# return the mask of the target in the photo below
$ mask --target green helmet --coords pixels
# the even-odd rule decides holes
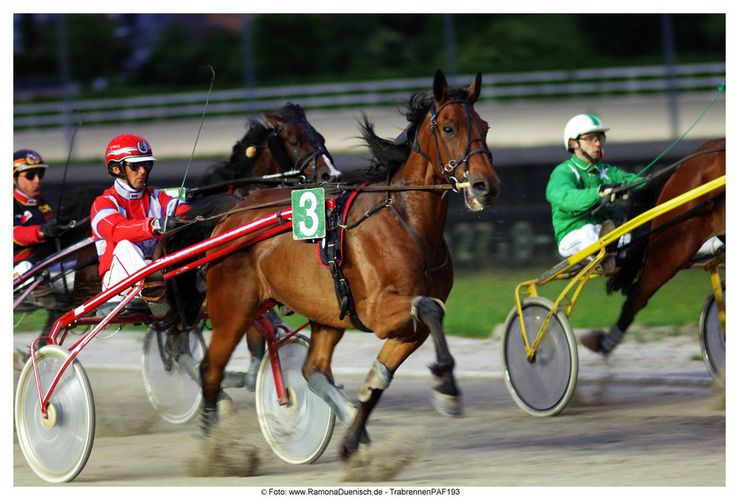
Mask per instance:
[[[567,151],[572,152],[572,150],[569,146],[569,139],[578,139],[581,135],[594,132],[605,132],[611,129],[605,127],[600,117],[590,114],[580,114],[571,118],[567,123],[564,130],[564,144]]]

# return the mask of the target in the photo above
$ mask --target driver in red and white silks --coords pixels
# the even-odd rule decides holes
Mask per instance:
[[[145,266],[150,260],[158,240],[166,231],[174,216],[189,210],[189,206],[158,189],[147,187],[148,176],[156,159],[148,142],[143,137],[132,134],[123,134],[112,139],[106,148],[105,159],[109,174],[115,178],[114,184],[95,199],[91,211],[91,225],[99,260],[99,272],[105,290]]]

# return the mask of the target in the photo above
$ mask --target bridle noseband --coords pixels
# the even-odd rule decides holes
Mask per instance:
[[[464,163],[462,182],[467,182],[469,175],[469,158],[476,154],[485,154],[493,161],[492,154],[483,139],[484,135],[480,124],[473,119],[471,104],[465,100],[456,99],[448,101],[437,109],[434,101],[429,111],[431,117],[430,130],[436,145],[436,162],[432,160],[429,155],[422,150],[418,142],[418,135],[416,134],[411,146],[413,150],[419,153],[429,162],[437,166],[440,173],[456,192],[459,190],[456,186],[460,181],[454,174],[456,169]],[[445,165],[442,160],[441,151],[442,145],[447,157],[452,156],[445,142],[441,139],[437,119],[442,110],[452,104],[458,104],[464,107],[468,122],[467,131],[467,144],[464,152],[459,158],[449,160]],[[480,138],[472,139],[472,130],[473,122],[480,133]],[[483,146],[472,149],[472,145],[476,142],[481,142]]]

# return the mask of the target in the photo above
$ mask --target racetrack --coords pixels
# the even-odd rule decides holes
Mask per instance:
[[[578,486],[582,485],[725,486],[725,412],[723,391],[715,389],[700,360],[697,340],[692,336],[666,337],[643,344],[628,339],[605,364],[598,356],[581,350],[580,382],[574,399],[559,417],[535,418],[523,413],[513,402],[500,378],[499,341],[450,338],[450,348],[456,359],[465,406],[464,417],[452,419],[435,414],[429,403],[431,380],[424,367],[433,357],[433,346],[425,345],[401,368],[373,414],[368,428],[373,444],[365,459],[376,459],[358,468],[348,467],[338,459],[338,446],[344,430],[337,425],[330,446],[315,464],[298,466],[282,463],[268,450],[255,419],[254,395],[243,390],[229,390],[238,413],[221,421],[227,435],[204,440],[195,424],[169,425],[156,416],[145,395],[140,371],[135,365],[140,340],[124,332],[108,341],[94,341],[83,359],[95,394],[97,422],[95,442],[87,466],[71,485],[80,486],[291,486],[383,485],[388,486]],[[364,373],[381,344],[370,335],[350,332],[339,346],[334,364],[337,379],[354,400]],[[45,485],[28,467],[15,440],[14,445],[14,485]],[[15,335],[16,346],[28,340]],[[211,459],[203,459],[204,448]]]

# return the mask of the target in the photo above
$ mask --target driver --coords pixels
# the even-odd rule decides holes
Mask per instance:
[[[168,230],[172,228],[174,215],[178,215],[188,210],[189,206],[159,190],[147,186],[149,174],[156,160],[149,142],[141,136],[128,133],[113,138],[107,146],[105,153],[105,164],[110,175],[115,178],[113,185],[96,198],[91,209],[91,225],[99,260],[99,273],[102,279],[103,291],[142,268],[150,261],[159,238]],[[140,296],[148,302],[153,314],[158,317],[164,317],[169,307],[164,299],[165,287],[160,273],[145,279],[145,287]],[[129,305],[128,310],[141,310],[142,304],[135,299]],[[121,295],[109,301],[115,304],[121,300]]]
[[[599,117],[591,114],[578,114],[568,121],[564,130],[564,144],[567,151],[571,154],[570,158],[556,166],[550,176],[546,189],[546,198],[551,205],[554,233],[559,252],[562,257],[568,257],[581,251],[615,228],[614,222],[609,219],[609,212],[606,208],[594,214],[590,213],[605,197],[612,201],[626,198],[628,191],[619,193],[615,191],[620,185],[640,180],[641,175],[628,173],[617,167],[603,162],[607,128]],[[607,254],[601,265],[605,273],[612,273],[615,269],[615,255]]]
[[[48,166],[38,152],[30,149],[21,149],[14,152],[13,161],[13,200],[14,212],[13,227],[14,267],[13,271],[14,277],[21,276],[32,268],[33,264],[45,256],[49,248],[47,244],[60,235],[61,231],[51,206],[41,196],[42,179]],[[33,294],[36,302],[43,306],[52,306],[51,288],[45,281],[35,288]]]

